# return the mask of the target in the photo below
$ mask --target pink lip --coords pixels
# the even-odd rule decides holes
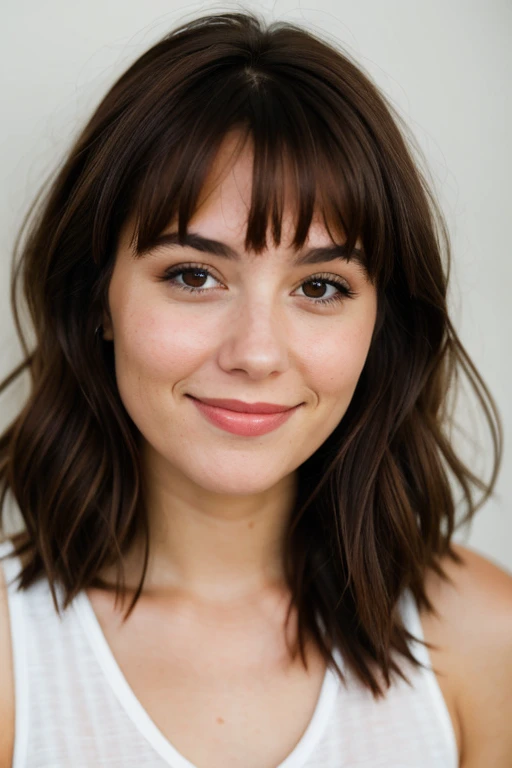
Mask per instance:
[[[200,411],[211,423],[231,433],[243,436],[258,436],[273,431],[283,424],[300,406],[292,407],[266,403],[246,403],[237,400],[199,399],[189,396]]]
[[[206,404],[237,412],[267,414],[271,414],[289,410],[292,406],[281,405],[261,402],[253,403],[249,403],[234,399],[195,398]]]

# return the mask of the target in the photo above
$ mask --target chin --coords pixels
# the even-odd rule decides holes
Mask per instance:
[[[194,457],[190,454],[177,461],[169,457],[168,461],[176,482],[195,486],[208,493],[231,496],[237,496],[258,495],[266,492],[280,483],[288,476],[293,473],[294,468],[289,466],[288,462],[283,462],[281,468],[277,456],[274,460],[267,455],[262,457],[263,461],[257,461],[254,456],[214,454]]]
[[[289,473],[282,475],[268,474],[256,475],[252,472],[247,472],[247,467],[237,473],[232,466],[231,468],[224,471],[219,471],[207,475],[203,474],[197,477],[188,477],[193,483],[209,493],[228,496],[246,496],[263,494],[284,480]]]
[[[235,445],[227,448],[215,445],[203,445],[200,450],[197,443],[186,440],[172,446],[162,441],[159,434],[159,443],[146,444],[146,454],[147,470],[155,469],[159,478],[168,477],[169,487],[195,487],[209,493],[221,495],[245,496],[263,494],[286,480],[307,457],[302,454],[294,454],[289,440],[278,446],[265,447],[255,442],[243,448]]]

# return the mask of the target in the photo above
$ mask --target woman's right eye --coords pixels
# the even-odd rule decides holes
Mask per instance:
[[[220,282],[205,268],[200,266],[179,266],[166,271],[162,279],[165,282],[169,283],[175,287],[193,293],[200,293],[216,286],[212,284],[208,285],[208,279],[216,283]]]

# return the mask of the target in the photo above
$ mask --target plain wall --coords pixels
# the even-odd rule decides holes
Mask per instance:
[[[2,119],[0,123],[0,207],[1,227],[0,282],[0,376],[4,377],[21,358],[9,302],[9,278],[12,248],[17,230],[42,181],[61,159],[71,142],[114,80],[145,50],[177,24],[205,12],[256,8],[268,19],[292,20],[340,43],[374,79],[408,123],[426,157],[432,181],[449,226],[453,251],[450,299],[453,320],[462,341],[495,397],[504,423],[505,447],[501,472],[495,495],[480,509],[470,530],[460,530],[455,538],[512,571],[512,455],[508,444],[512,426],[511,304],[512,272],[508,225],[511,208],[511,164],[512,109],[510,100],[512,7],[507,0],[431,0],[427,2],[360,0],[316,1],[314,10],[294,2],[190,3],[183,5],[167,0],[88,0],[84,3],[61,0],[18,0],[2,7],[1,56]],[[462,432],[458,442],[475,468],[487,468],[490,447],[482,427],[474,431],[474,411],[463,403],[458,417],[463,429],[474,435],[479,454]],[[13,417],[26,392],[26,382],[0,396],[0,423],[5,426]]]

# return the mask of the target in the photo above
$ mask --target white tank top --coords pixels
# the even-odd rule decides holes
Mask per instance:
[[[137,699],[116,662],[85,592],[79,594],[60,618],[56,613],[47,581],[41,578],[26,591],[18,592],[14,580],[21,566],[13,556],[1,563],[7,580],[15,681],[15,742],[12,768],[165,768],[197,768],[165,738]],[[344,687],[333,670],[327,670],[313,716],[299,742],[278,768],[459,768],[457,746],[450,716],[430,662],[428,649],[413,641],[411,651],[428,669],[415,668],[404,660],[404,672],[411,678],[411,687],[397,676],[385,699],[376,702],[371,693],[347,669],[340,654],[335,654],[348,683]],[[417,638],[424,638],[413,594],[408,591],[402,597],[400,606],[406,627]],[[11,542],[4,542],[0,547],[0,554],[13,551]],[[57,588],[60,606],[63,592]]]

